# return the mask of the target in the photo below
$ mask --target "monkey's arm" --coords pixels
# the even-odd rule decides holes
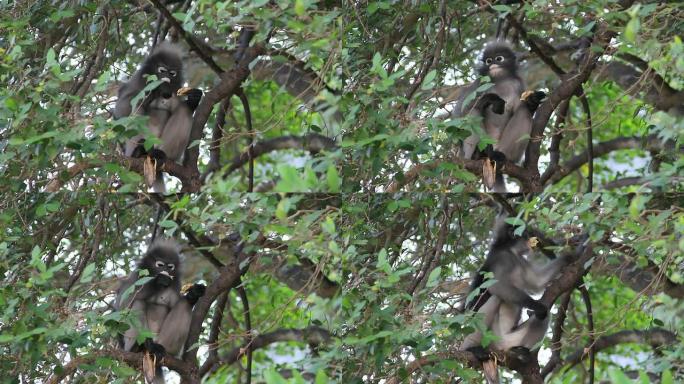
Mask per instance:
[[[127,82],[121,85],[118,92],[118,96],[113,115],[114,119],[120,119],[118,118],[129,116],[132,111],[131,101],[140,91],[144,89],[144,83],[136,75]]]

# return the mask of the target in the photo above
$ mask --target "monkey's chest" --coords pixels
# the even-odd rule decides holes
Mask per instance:
[[[146,302],[146,313],[147,327],[153,332],[158,333],[165,319],[173,307],[175,306],[179,299],[178,293],[171,289],[167,289],[151,297]]]

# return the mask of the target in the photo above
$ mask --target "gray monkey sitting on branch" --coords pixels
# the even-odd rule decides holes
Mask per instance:
[[[487,44],[483,51],[478,72],[479,76],[488,76],[493,84],[484,94],[474,97],[473,93],[480,87],[481,83],[479,79],[469,86],[457,101],[455,115],[459,117],[468,115],[481,116],[483,131],[497,143],[487,146],[484,151],[477,151],[480,136],[474,133],[464,140],[459,151],[459,156],[466,159],[486,157],[495,161],[496,167],[495,180],[492,188],[494,192],[506,192],[505,182],[500,170],[506,160],[516,163],[520,161],[527,147],[532,127],[532,115],[546,94],[540,91],[532,92],[525,90],[525,83],[519,75],[516,55],[508,42],[496,40]],[[470,98],[474,101],[467,102]]]
[[[120,338],[119,345],[124,351],[144,352],[156,358],[153,378],[147,377],[147,368],[143,366],[147,380],[157,384],[164,384],[161,362],[165,354],[176,356],[183,352],[191,323],[193,306],[205,292],[205,286],[198,283],[189,288],[185,294],[181,296],[179,248],[177,244],[170,240],[159,240],[152,244],[145,255],[139,262],[137,268],[122,283],[117,292],[115,306],[117,310],[131,310],[137,317],[142,327],[152,332],[155,336],[139,343],[137,339],[141,330],[131,326]],[[147,270],[150,280],[141,285],[135,285],[140,278],[139,274],[143,270]]]
[[[150,117],[147,123],[148,130],[162,142],[153,146],[149,151],[145,149],[144,140],[146,135],[138,134],[126,141],[124,148],[124,155],[136,158],[148,156],[162,163],[166,158],[176,161],[180,161],[188,145],[193,122],[193,113],[202,98],[202,90],[182,88],[183,80],[183,66],[180,51],[169,44],[163,43],[148,56],[141,66],[131,78],[120,86],[113,116],[116,119],[131,115],[133,113]],[[137,105],[132,105],[132,101],[140,92],[144,90],[151,75],[155,75],[161,83],[155,88],[148,91]],[[155,192],[163,193],[165,189],[162,172],[157,171],[152,187]],[[181,95],[188,95],[186,100],[181,100]]]
[[[505,216],[498,216],[494,231],[494,238],[485,261],[472,282],[470,292],[480,290],[476,296],[466,304],[464,308],[476,311],[484,316],[484,325],[498,338],[490,344],[491,349],[509,352],[521,362],[525,362],[529,360],[531,350],[542,341],[548,328],[549,316],[549,308],[541,301],[533,299],[530,295],[541,293],[550,281],[569,260],[565,257],[559,257],[543,265],[539,265],[526,258],[531,252],[530,239],[515,235],[513,226],[505,222]],[[490,360],[488,351],[481,345],[482,333],[477,331],[465,337],[459,349],[471,351],[482,361]],[[492,274],[496,282],[485,289],[480,288],[486,280],[483,274],[488,272]],[[532,312],[528,320],[520,322],[523,308],[527,308]]]

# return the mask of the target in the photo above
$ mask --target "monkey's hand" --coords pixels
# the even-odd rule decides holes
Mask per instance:
[[[497,114],[503,114],[505,109],[505,101],[501,97],[496,94],[492,93],[486,93],[480,97],[478,102],[478,106],[481,111],[484,111],[487,107],[491,106],[492,111]]]
[[[164,346],[160,344],[154,342],[151,338],[147,338],[145,341],[144,345],[144,349],[151,353],[155,355],[157,363],[161,362],[166,353]]]
[[[544,320],[548,315],[548,308],[542,303],[538,301],[534,301],[534,305],[531,305],[530,308],[533,313],[527,313],[531,316],[534,315],[537,319],[542,320]]]
[[[523,101],[531,113],[535,112],[543,100],[547,95],[542,91],[525,91],[521,96],[521,101]]]
[[[185,95],[186,97],[185,103],[189,107],[192,112],[194,112],[200,102],[203,95],[203,91],[199,89],[193,88],[182,88],[178,91],[178,95]]]
[[[199,299],[199,298],[203,296],[206,290],[206,286],[205,285],[200,283],[195,283],[192,287],[188,289],[185,295],[186,300],[192,305],[196,304],[196,303]]]

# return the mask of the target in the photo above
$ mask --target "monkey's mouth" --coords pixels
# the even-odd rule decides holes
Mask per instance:
[[[173,279],[173,277],[166,271],[162,271],[158,273],[160,274],[158,275],[163,275],[169,278],[169,279]]]
[[[497,77],[501,76],[505,74],[505,70],[503,67],[496,64],[492,64],[489,68],[489,72],[492,77]]]

